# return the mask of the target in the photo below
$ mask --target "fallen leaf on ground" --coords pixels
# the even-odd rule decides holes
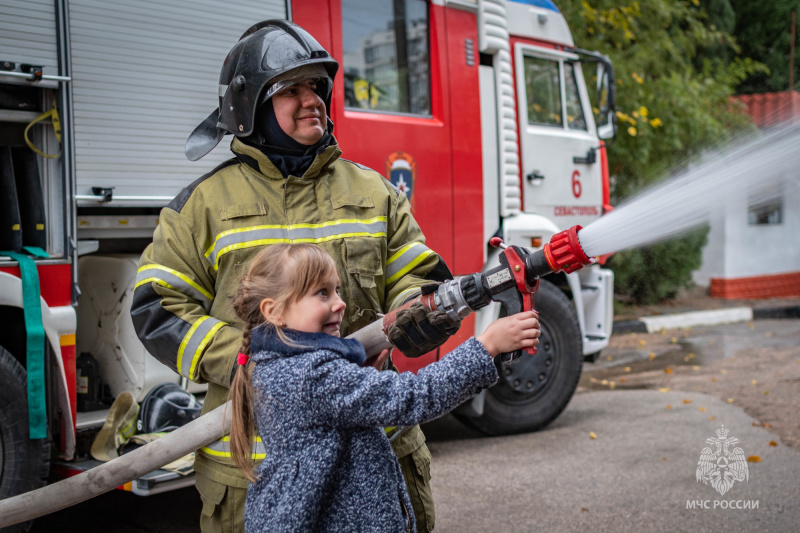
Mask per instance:
[[[672,409],[672,405],[670,404],[669,403],[666,407],[668,408],[666,409]]]
[[[721,374],[727,374],[727,370],[723,369],[720,370]]]
[[[645,346],[646,344],[646,340],[642,339],[639,340],[639,345],[641,346]]]
[[[763,393],[761,394],[767,395],[771,392],[769,390],[765,390],[761,392]]]
[[[595,433],[594,432],[590,432],[590,435],[589,435],[591,439],[596,439],[597,437]]]
[[[769,446],[775,447],[779,445],[778,444],[776,441],[773,440],[769,442]]]
[[[658,388],[659,392],[666,393],[670,391],[670,389],[665,387],[666,388]]]
[[[684,404],[688,404],[692,403],[692,400],[688,399],[684,399],[683,402]]]
[[[582,507],[581,510],[583,512],[588,512],[588,508]]]
[[[709,419],[709,421],[713,421],[715,420],[715,416],[710,416]]]
[[[662,461],[667,461],[667,457],[662,457]]]
[[[610,361],[614,360],[613,359],[613,357],[611,356],[607,356],[607,360]]]
[[[625,367],[624,370],[626,372],[630,372],[631,370],[631,368],[629,367]]]
[[[608,384],[608,380],[602,380],[601,383],[602,385],[606,385]]]
[[[705,407],[701,407],[699,408],[700,412],[705,412],[706,410],[706,408]]]
[[[752,380],[751,383],[752,385],[756,385],[757,384],[757,380]]]
[[[734,399],[732,398],[728,398],[727,401],[729,403],[733,403],[734,401]]]
[[[667,374],[672,374],[673,372],[673,370],[672,369],[668,367],[669,368],[665,368],[664,371]]]
[[[618,379],[620,383],[624,383],[626,382],[626,378],[622,377]]]
[[[649,359],[652,360],[656,357],[654,353],[652,352],[651,351],[648,355]]]
[[[717,382],[717,378],[716,377],[712,377],[711,380],[713,382]]]
[[[678,341],[677,337],[672,337],[671,342],[674,344],[678,342]]]
[[[609,383],[609,387],[610,389],[614,389],[616,385],[617,384],[613,381],[610,381]]]
[[[695,354],[693,353],[689,353],[688,355],[689,359],[693,359],[695,356]]]
[[[699,371],[700,369],[700,367],[698,366],[694,366],[691,368],[695,371]]]
[[[761,457],[757,455],[751,455],[747,457],[747,462],[751,462],[756,463],[761,462]]]

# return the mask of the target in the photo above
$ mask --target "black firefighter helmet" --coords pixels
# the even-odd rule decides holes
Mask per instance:
[[[153,388],[146,396],[142,402],[137,429],[138,433],[154,433],[174,430],[200,417],[202,406],[195,396],[174,383],[164,383]]]
[[[322,46],[307,32],[299,26],[286,20],[267,20],[254,25],[248,29],[230,51],[224,61],[219,80],[219,108],[210,114],[192,133],[186,141],[185,154],[189,160],[196,161],[208,153],[229,133],[239,137],[248,137],[253,133],[256,108],[264,102],[264,89],[285,76],[281,76],[295,69],[314,66],[322,67],[327,73],[327,86],[321,90],[329,114],[332,83],[338,69],[338,64]]]

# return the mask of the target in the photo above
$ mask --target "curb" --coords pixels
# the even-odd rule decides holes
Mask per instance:
[[[754,309],[749,307],[740,307],[720,309],[643,317],[636,320],[615,321],[613,325],[612,334],[629,333],[652,333],[667,329],[677,329],[698,326],[707,326],[730,323],[743,322],[760,319],[775,319],[800,318],[800,305]]]

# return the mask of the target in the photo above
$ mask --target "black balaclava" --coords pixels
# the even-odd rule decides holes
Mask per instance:
[[[284,132],[278,123],[274,110],[272,99],[268,99],[256,110],[254,135],[242,140],[263,152],[279,170],[285,179],[290,175],[301,176],[306,172],[318,154],[323,151],[335,141],[332,135],[333,123],[327,116],[327,127],[321,139],[313,145],[307,145],[300,143]]]

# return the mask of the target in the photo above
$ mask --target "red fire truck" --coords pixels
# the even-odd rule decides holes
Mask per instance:
[[[249,24],[269,18],[290,18],[305,28],[341,63],[330,111],[344,156],[377,170],[406,193],[431,248],[440,253],[457,277],[495,267],[498,252],[487,244],[494,235],[508,243],[538,249],[556,233],[576,224],[586,225],[610,209],[604,140],[615,136],[612,66],[605,56],[576,48],[563,15],[550,0],[245,0],[234,3],[161,1],[50,0],[0,0],[0,318],[0,499],[39,486],[51,470],[63,476],[93,466],[86,453],[114,397],[127,390],[140,402],[151,388],[165,382],[179,383],[201,397],[204,387],[183,381],[148,354],[135,336],[129,313],[138,257],[150,241],[161,209],[185,186],[230,155],[220,146],[199,164],[184,159],[184,140],[216,100],[218,71],[227,52]],[[460,420],[491,435],[541,429],[561,413],[574,392],[584,360],[593,360],[608,343],[612,325],[613,273],[598,266],[544,278],[535,299],[543,329],[538,355],[501,368],[500,383],[455,411]],[[466,318],[460,332],[444,347],[417,360],[397,359],[401,370],[413,370],[431,362],[498,316],[500,309],[490,306]],[[161,470],[124,487],[143,496],[193,483],[192,478]]]

